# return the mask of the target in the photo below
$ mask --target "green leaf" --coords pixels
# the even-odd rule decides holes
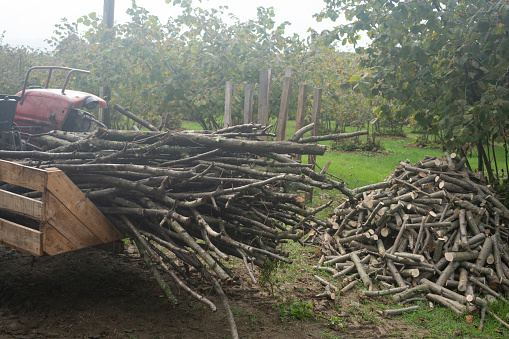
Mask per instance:
[[[353,75],[352,77],[350,77],[349,81],[352,82],[356,82],[360,80],[361,76],[358,74]]]
[[[428,57],[425,51],[421,48],[417,46],[414,49],[412,52],[415,58],[415,59],[421,66],[427,64],[429,58]]]
[[[502,55],[506,55],[509,54],[509,39],[505,39],[501,41],[498,48],[498,53]]]
[[[489,21],[485,20],[483,20],[478,23],[477,28],[478,29],[480,33],[484,33],[488,31],[490,29],[490,25]]]

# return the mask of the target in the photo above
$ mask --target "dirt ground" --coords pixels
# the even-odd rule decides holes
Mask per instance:
[[[215,314],[176,288],[172,289],[181,302],[175,309],[163,295],[161,290],[151,275],[135,255],[125,254],[114,254],[95,249],[87,249],[52,257],[35,258],[0,245],[0,338],[205,338],[230,338],[227,321],[219,300],[206,285],[199,290],[219,307]],[[306,320],[280,320],[278,302],[261,288],[238,283],[224,287],[231,304],[241,338],[372,338],[421,337],[425,332],[417,333],[397,319],[377,323],[365,321],[343,310],[346,300],[331,301],[312,297],[322,291],[310,288],[305,279],[298,279],[290,289],[294,290],[298,299],[312,301],[315,318]],[[341,320],[341,327],[330,323],[331,316]],[[234,272],[243,276],[242,267],[234,268]]]

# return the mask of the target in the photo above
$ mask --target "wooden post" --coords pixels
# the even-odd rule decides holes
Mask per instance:
[[[283,83],[283,88],[281,98],[280,110],[279,115],[278,123],[276,141],[282,141],[286,140],[286,130],[290,100],[291,92],[292,80],[291,76],[292,68],[288,66],[285,71],[285,75]]]
[[[264,126],[268,126],[269,120],[269,108],[270,100],[271,78],[271,71],[270,69],[266,71],[260,71],[259,91],[258,106],[258,115],[257,119],[258,123]]]
[[[297,131],[301,128],[304,127],[305,118],[306,114],[305,112],[307,104],[307,95],[308,85],[306,84],[299,85],[298,101],[296,119],[296,126],[295,130]]]
[[[109,106],[105,108],[99,108],[99,121],[100,121],[105,124],[108,128],[111,128],[111,113],[110,115],[111,110]],[[111,99],[111,91],[109,87],[110,86],[101,86],[99,92],[99,96],[107,102],[108,102],[108,104]]]
[[[319,88],[315,88],[314,90],[314,94],[313,109],[311,123],[315,124],[313,129],[311,132],[311,136],[317,136],[318,134],[319,120],[320,109],[321,111],[322,92],[323,90]],[[315,168],[314,164],[316,160],[316,156],[312,155],[308,155],[308,162],[309,164],[313,164],[313,169]]]
[[[285,77],[291,77],[292,75],[292,68],[291,66],[287,66],[285,69]]]
[[[225,103],[224,124],[224,128],[228,127],[233,126],[232,113],[232,105],[233,89],[233,85],[232,81],[228,81],[226,82],[225,91]]]
[[[315,123],[313,130],[311,130],[311,136],[315,136],[318,135],[319,114],[321,108],[322,92],[323,90],[319,88],[314,88],[314,94],[313,109],[311,123]],[[316,156],[314,155],[308,155],[308,164],[312,164],[312,169],[315,170],[315,166]],[[306,201],[312,202],[313,194],[313,189],[306,195]]]
[[[103,11],[103,22],[108,28],[112,28],[114,23],[114,14],[115,0],[104,0]]]
[[[253,122],[253,101],[255,85],[253,84],[246,84],[245,87],[244,109],[244,123],[247,124]]]
[[[107,28],[112,28],[114,23],[114,14],[115,0],[104,0],[103,11],[103,22]],[[111,128],[111,111],[109,107],[105,108],[99,108],[99,120],[103,123],[109,128]],[[111,89],[107,86],[100,86],[99,96],[108,102],[111,100]]]
[[[307,103],[307,93],[308,85],[306,84],[303,84],[299,85],[298,99],[296,119],[296,124],[295,131],[297,131],[304,126],[305,119],[306,113],[305,114]],[[295,160],[301,161],[301,155],[299,154],[295,156]]]

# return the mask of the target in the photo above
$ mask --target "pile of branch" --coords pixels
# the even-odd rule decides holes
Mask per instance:
[[[312,210],[305,208],[304,194],[315,188],[328,189],[343,187],[343,183],[327,178],[325,173],[316,173],[307,165],[296,162],[288,154],[303,154],[320,155],[325,152],[326,146],[306,143],[302,136],[312,125],[296,133],[290,142],[266,142],[268,127],[250,124],[237,126],[213,132],[207,131],[176,132],[99,130],[89,136],[77,133],[55,132],[53,136],[42,136],[40,142],[48,151],[0,152],[0,158],[14,159],[23,164],[42,168],[55,167],[61,169],[118,228],[126,233],[136,244],[140,253],[170,300],[178,303],[165,279],[169,277],[180,287],[215,311],[217,306],[197,291],[197,284],[191,273],[197,272],[213,284],[225,307],[232,332],[236,336],[235,322],[220,283],[230,283],[234,276],[222,262],[233,256],[242,259],[254,282],[253,265],[264,266],[267,260],[291,263],[288,254],[277,248],[279,243],[289,240],[298,241],[304,233],[315,226],[332,227],[330,222],[318,218],[314,215],[331,203]],[[334,135],[334,139],[351,135]]]
[[[503,293],[509,292],[509,254],[507,244],[509,233],[509,211],[497,198],[493,189],[485,184],[481,173],[474,173],[466,167],[466,158],[460,159],[453,154],[445,153],[444,158],[428,157],[414,165],[401,161],[393,173],[383,182],[352,191],[351,199],[338,206],[331,217],[332,227],[310,232],[305,242],[320,243],[323,247],[324,255],[315,269],[329,271],[334,279],[342,279],[342,294],[361,281],[369,289],[363,293],[369,296],[392,294],[397,302],[407,302],[420,295],[433,302],[447,307],[457,314],[462,314],[476,308],[482,310],[483,316],[488,301],[494,299],[504,300]],[[387,290],[374,292],[373,281]]]

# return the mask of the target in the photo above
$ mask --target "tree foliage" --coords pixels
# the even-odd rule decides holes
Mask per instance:
[[[509,44],[509,2],[505,0],[417,0],[410,1],[388,0],[326,0],[327,6],[319,16],[337,19],[342,12],[351,23],[338,27],[333,35],[344,43],[357,43],[360,31],[366,32],[371,39],[370,47],[358,47],[356,51],[363,56],[361,64],[366,70],[363,75],[350,81],[371,98],[381,97],[377,110],[380,116],[387,117],[397,114],[399,119],[411,118],[425,128],[432,127],[441,130],[446,146],[464,151],[470,144],[478,147],[478,166],[481,171],[485,165],[492,182],[497,174],[491,173],[490,160],[494,160],[494,153],[484,146],[501,141],[507,149],[509,96],[508,58]]]
[[[224,110],[225,81],[234,81],[233,114],[237,122],[242,121],[243,99],[243,84],[258,83],[260,70],[272,69],[272,82],[270,112],[273,121],[278,118],[284,71],[287,66],[293,67],[293,83],[290,116],[295,117],[299,84],[310,84],[308,96],[312,97],[312,87],[323,87],[322,115],[323,129],[342,131],[349,125],[360,126],[370,120],[373,114],[372,109],[358,93],[339,87],[357,73],[359,58],[352,53],[339,53],[327,33],[312,32],[307,39],[285,33],[287,22],[275,25],[273,8],[258,8],[256,19],[243,22],[232,16],[229,25],[222,20],[227,8],[206,10],[192,5],[190,1],[166,1],[182,8],[181,14],[161,23],[159,18],[133,2],[128,12],[131,21],[108,28],[102,24],[102,18],[95,13],[82,16],[77,22],[62,21],[56,25],[53,36],[47,39],[53,50],[45,53],[0,44],[0,56],[7,70],[19,72],[19,77],[3,76],[7,83],[0,87],[2,92],[16,93],[29,66],[45,64],[59,65],[90,70],[91,76],[75,76],[73,87],[97,94],[100,85],[108,85],[112,92],[112,100],[157,125],[162,114],[169,113],[175,122],[182,118],[199,122],[203,128],[214,128],[220,126]],[[130,127],[122,115],[113,114],[113,127],[122,128]],[[15,67],[21,53],[25,62]],[[312,99],[308,103],[307,113],[310,119]],[[255,113],[258,94],[255,90]]]
[[[48,54],[41,51],[24,46],[20,47],[15,47],[2,43],[3,37],[3,33],[0,37],[0,74],[2,75],[0,78],[0,94],[14,94],[19,91],[24,80],[25,75],[28,68],[34,65],[45,65],[51,57]]]
[[[258,19],[242,23],[236,19],[232,25],[225,24],[220,16],[222,9],[208,10],[186,6],[180,15],[163,24],[154,16],[134,2],[129,12],[132,18],[130,22],[106,29],[94,13],[84,16],[76,24],[87,26],[85,34],[77,35],[74,28],[67,25],[57,27],[57,36],[50,41],[55,46],[56,56],[67,63],[73,63],[91,70],[99,83],[107,85],[113,90],[112,97],[134,111],[143,113],[149,120],[168,112],[177,117],[182,117],[200,122],[203,127],[215,127],[216,115],[224,109],[224,85],[227,80],[238,82],[256,82],[259,70],[269,68],[282,69],[284,60],[279,57],[290,52],[293,38],[283,37],[285,24],[274,26],[272,9],[258,8]]]

